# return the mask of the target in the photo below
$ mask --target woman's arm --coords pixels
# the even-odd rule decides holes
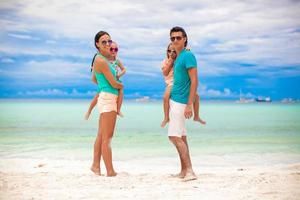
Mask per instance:
[[[120,60],[118,60],[118,66],[119,66],[121,70],[120,74],[118,74],[118,78],[119,78],[125,74],[126,73],[126,69],[125,68]]]
[[[117,89],[122,89],[124,85],[116,81],[114,77],[109,68],[108,64],[104,60],[100,58],[96,58],[94,68],[95,71],[99,73],[103,73],[105,77],[111,85],[113,87]]]

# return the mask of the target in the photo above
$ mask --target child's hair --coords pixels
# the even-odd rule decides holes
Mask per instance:
[[[167,48],[167,57],[169,60],[169,56],[168,51],[170,47],[172,44],[173,43],[169,43],[168,47]]]
[[[91,67],[91,73],[93,69],[93,66],[95,59],[97,55],[97,53],[96,53],[93,58],[92,60]]]

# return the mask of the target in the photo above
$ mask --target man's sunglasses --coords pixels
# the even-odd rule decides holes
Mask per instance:
[[[113,52],[118,52],[118,48],[112,48],[111,46],[110,51]]]
[[[104,40],[100,42],[102,43],[101,44],[104,46],[108,44],[109,45],[111,45],[113,41],[111,40],[106,40],[108,41]]]
[[[176,39],[178,41],[182,40],[183,37],[181,36],[177,36],[173,37],[170,37],[170,39],[173,43],[175,40]]]

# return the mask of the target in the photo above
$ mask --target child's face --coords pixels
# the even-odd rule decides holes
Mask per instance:
[[[167,51],[168,57],[169,58],[175,59],[177,55],[174,47],[172,46],[174,45],[170,45]]]
[[[113,57],[116,57],[117,56],[118,48],[117,44],[113,43],[112,43],[110,47],[110,52]]]

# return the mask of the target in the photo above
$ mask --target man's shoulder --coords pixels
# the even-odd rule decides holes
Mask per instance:
[[[195,56],[193,52],[189,50],[184,50],[183,54],[184,52],[184,56],[188,57],[193,56]]]

